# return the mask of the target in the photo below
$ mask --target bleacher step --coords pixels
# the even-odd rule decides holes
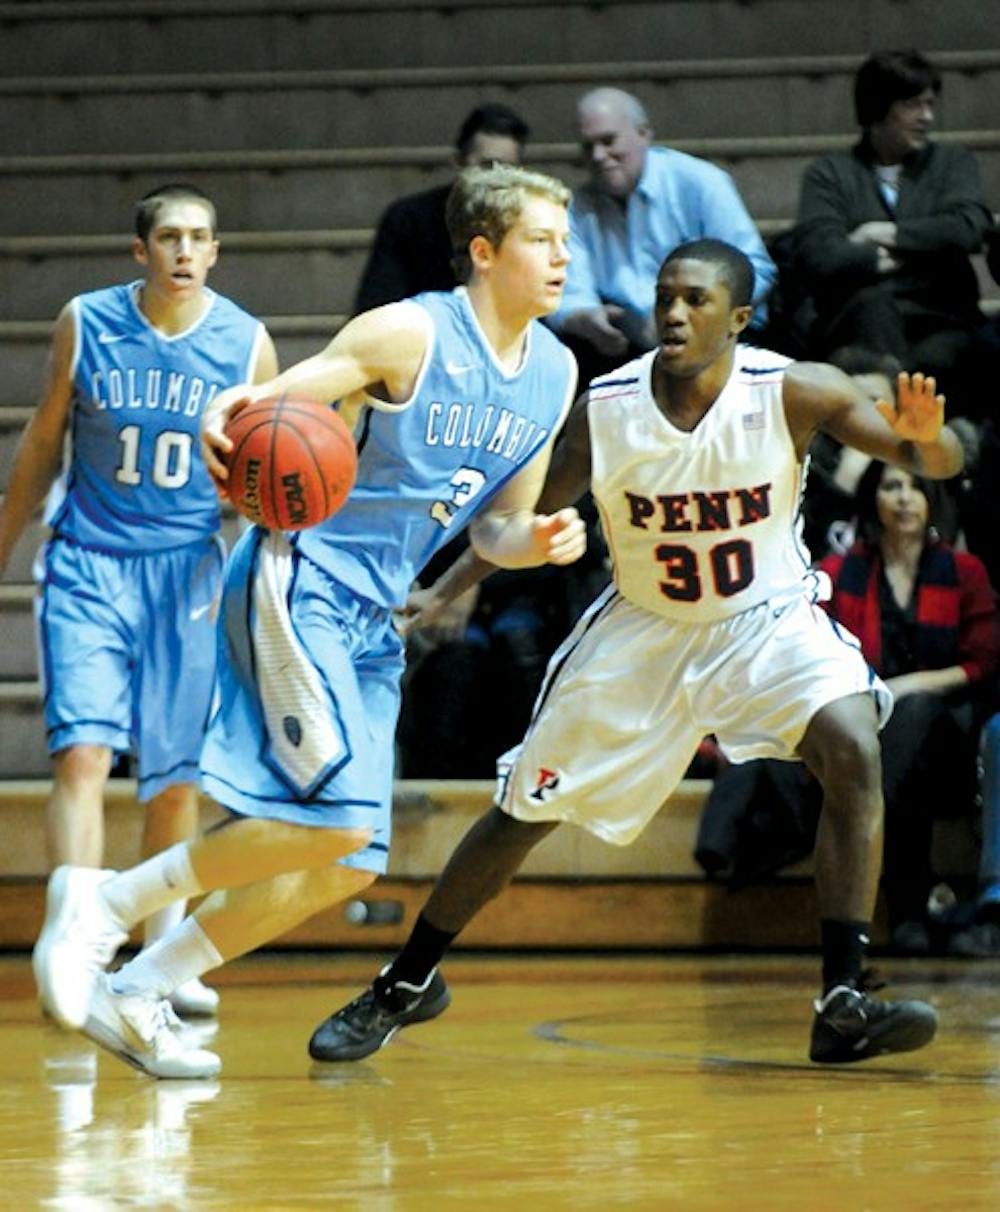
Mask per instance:
[[[710,784],[705,780],[684,780],[637,843],[623,848],[608,846],[574,828],[557,829],[533,853],[510,889],[482,913],[463,935],[462,945],[477,948],[600,948],[809,947],[815,945],[815,903],[807,864],[790,870],[774,883],[735,893],[706,880],[690,855],[698,818]],[[354,903],[334,907],[287,933],[279,946],[388,948],[401,944],[441,868],[473,820],[490,806],[494,785],[490,780],[446,781],[403,780],[396,783],[393,847],[388,875]],[[51,784],[46,780],[0,781],[0,947],[25,948],[33,943],[44,915],[44,806]],[[114,867],[130,866],[138,856],[142,813],[134,801],[134,781],[112,779],[106,798],[107,864]],[[202,800],[202,825],[208,827],[224,816],[215,804]]]

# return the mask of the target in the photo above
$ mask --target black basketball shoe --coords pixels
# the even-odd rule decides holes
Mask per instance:
[[[400,981],[387,986],[380,977],[357,998],[325,1020],[315,1031],[309,1043],[309,1053],[314,1059],[322,1061],[353,1061],[367,1057],[385,1045],[401,1027],[430,1020],[445,1012],[452,1000],[445,981],[435,968],[422,988]]]
[[[925,1045],[934,1037],[938,1023],[937,1013],[929,1004],[914,1000],[897,1002],[877,1000],[861,990],[838,984],[816,1003],[811,1037],[810,1060],[821,1063],[844,1063],[857,1061],[884,1054],[915,1050]]]

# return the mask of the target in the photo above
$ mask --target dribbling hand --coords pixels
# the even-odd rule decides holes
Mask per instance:
[[[225,425],[237,411],[251,401],[250,388],[245,384],[219,392],[204,411],[201,424],[200,441],[201,452],[207,469],[212,478],[220,498],[227,499],[228,495],[226,484],[229,474],[226,457],[232,448],[232,441],[225,435]]]
[[[879,400],[874,405],[896,434],[901,438],[919,443],[933,442],[939,435],[944,423],[945,396],[936,393],[936,380],[919,372],[912,374],[900,371],[897,381],[897,398],[895,403]]]

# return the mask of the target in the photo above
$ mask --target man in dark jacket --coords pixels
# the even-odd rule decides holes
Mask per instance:
[[[972,153],[959,145],[932,143],[929,137],[942,80],[933,66],[916,51],[873,54],[860,68],[855,79],[855,108],[863,137],[850,151],[828,154],[811,163],[803,178],[796,235],[798,268],[817,303],[814,355],[826,357],[843,345],[859,345],[896,356],[904,366],[936,375],[954,413],[963,413],[962,365],[982,316],[978,308],[979,289],[969,255],[977,251],[992,220],[982,190],[978,165]]]
[[[452,182],[397,199],[386,209],[379,222],[372,248],[357,291],[355,314],[429,290],[451,290],[457,283],[452,266],[453,251],[445,222],[445,205]],[[454,161],[456,173],[463,168],[488,166],[496,162],[520,164],[530,128],[517,113],[502,103],[485,103],[468,113],[455,138]]]

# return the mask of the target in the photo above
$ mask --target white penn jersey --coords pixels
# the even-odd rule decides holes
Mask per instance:
[[[800,536],[799,509],[806,467],[798,458],[783,409],[782,384],[790,358],[742,344],[736,348],[732,374],[718,398],[692,432],[681,431],[662,414],[652,395],[651,376],[656,350],[591,383],[588,415],[592,456],[592,491],[600,511],[619,592],[633,603],[678,622],[703,623],[730,617],[769,599],[803,593],[812,582],[808,554]]]

